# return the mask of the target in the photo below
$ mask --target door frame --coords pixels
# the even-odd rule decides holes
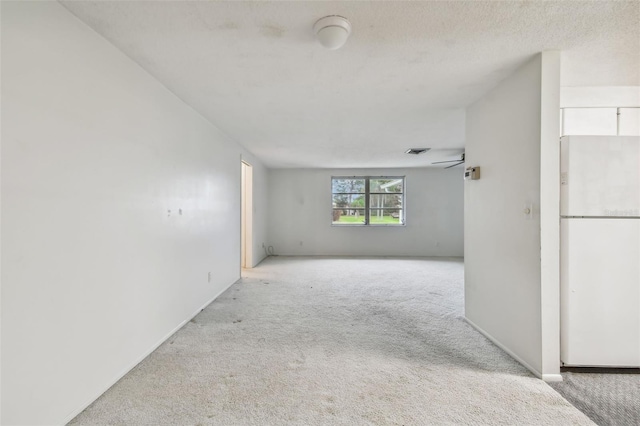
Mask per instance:
[[[244,160],[241,160],[241,204],[240,237],[241,241],[240,248],[240,260],[241,268],[253,268],[253,170],[251,164]]]

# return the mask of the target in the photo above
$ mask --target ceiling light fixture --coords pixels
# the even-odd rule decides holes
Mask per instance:
[[[331,15],[319,19],[314,25],[314,32],[321,45],[330,50],[335,50],[343,46],[346,42],[351,32],[351,24],[346,18],[336,15]]]
[[[407,150],[406,149],[405,154],[408,154],[417,155],[425,153],[431,149],[429,148],[411,148]]]

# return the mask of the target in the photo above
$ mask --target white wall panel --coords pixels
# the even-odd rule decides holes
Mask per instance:
[[[559,190],[556,185],[559,166],[557,138],[559,126],[559,58],[557,52],[546,52],[533,58],[467,110],[466,152],[467,166],[481,166],[481,180],[465,181],[465,312],[466,318],[538,375],[552,380],[559,378],[559,320],[558,253],[559,231],[557,226]],[[553,227],[545,226],[545,239],[541,235],[541,217],[548,223],[556,223]],[[532,214],[526,214],[525,208],[531,208]],[[541,170],[552,174],[542,176]],[[546,164],[540,164],[543,156]]]
[[[110,44],[96,34],[56,2],[2,2],[2,424],[60,424],[69,420],[213,298],[239,278],[240,155],[251,156]],[[265,178],[266,170],[253,159],[256,175]],[[264,215],[264,198],[260,198],[255,207]]]
[[[272,169],[269,175],[269,244],[274,246],[275,254],[298,255],[361,255],[416,256],[463,256],[463,167],[459,166],[448,170],[431,169]],[[331,176],[406,176],[406,226],[332,226]]]

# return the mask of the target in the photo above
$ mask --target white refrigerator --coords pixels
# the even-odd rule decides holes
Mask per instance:
[[[640,367],[640,136],[566,136],[561,138],[561,180],[560,184],[561,226],[561,362],[567,366]]]

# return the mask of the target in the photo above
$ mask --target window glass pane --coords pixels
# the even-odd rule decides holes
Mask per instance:
[[[359,226],[374,225],[404,225],[404,177],[370,177],[362,176],[360,177],[332,177],[332,225],[355,225]]]
[[[403,179],[399,178],[380,178],[378,179],[370,179],[370,193],[376,193],[378,192],[383,193],[403,193]]]
[[[365,179],[338,178],[332,178],[332,193],[365,193]]]
[[[402,194],[389,194],[379,195],[374,194],[370,196],[370,208],[402,208]]]
[[[398,225],[402,224],[402,211],[398,209],[370,209],[370,224],[379,224]]]
[[[365,209],[333,209],[333,224],[365,224]]]
[[[364,194],[333,194],[333,208],[357,208],[364,209],[365,205],[365,198]]]

